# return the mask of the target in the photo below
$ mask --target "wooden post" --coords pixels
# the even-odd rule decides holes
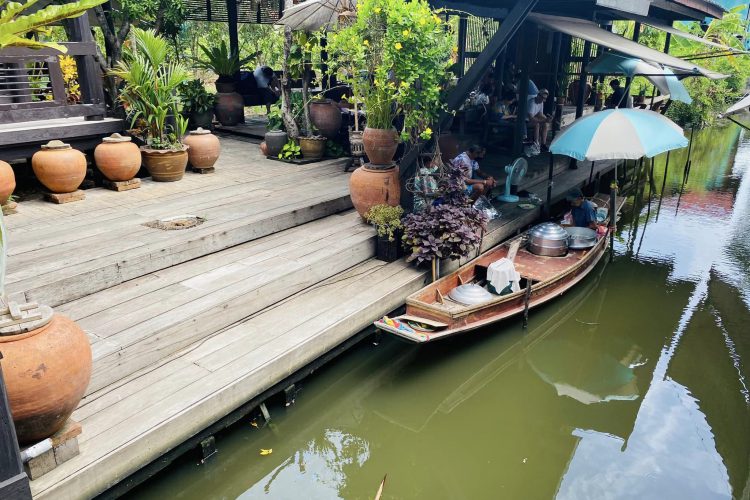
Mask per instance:
[[[576,105],[576,119],[581,118],[583,115],[585,100],[585,96],[587,81],[587,75],[586,68],[590,62],[591,48],[591,42],[585,40],[584,44],[582,65],[581,68],[581,72],[579,76],[579,90]]]
[[[96,104],[103,105],[104,101],[103,80],[98,68],[99,67],[92,53],[87,55],[75,56],[81,92],[82,102],[86,104]],[[67,22],[72,41],[94,43],[89,23],[87,14],[75,18],[67,20]],[[97,115],[87,116],[85,120],[102,120],[104,115]]]
[[[638,43],[640,35],[641,27],[641,23],[635,22],[634,26],[634,30],[633,34],[632,41]],[[625,92],[624,99],[626,99],[626,104],[628,98],[630,94],[630,87],[633,79],[629,76],[626,80]]]
[[[513,147],[513,155],[521,154],[523,149],[523,140],[527,131],[528,100],[529,80],[530,69],[533,63],[532,51],[530,49],[531,43],[531,38],[530,31],[532,27],[531,23],[526,23],[523,30],[519,35],[519,40],[517,56],[521,60],[520,69],[521,69],[517,117],[515,123],[515,129]]]
[[[561,42],[562,34],[556,31],[553,35],[552,57],[553,55],[553,72],[550,90],[550,97],[548,105],[548,108],[554,116],[556,114],[558,93],[560,88],[559,76],[561,63]],[[552,126],[553,138],[556,130],[559,130],[559,123]]]
[[[614,171],[614,178],[610,186],[610,212],[609,210],[610,224],[610,262],[613,261],[614,255],[614,235],[616,228],[617,215],[616,212],[617,203],[616,199],[617,195],[617,163],[616,161]]]
[[[467,36],[468,20],[467,15],[463,14],[459,17],[457,41],[458,47],[458,52],[457,56],[458,60],[458,77],[461,78],[465,75],[465,66],[466,46]]]
[[[6,499],[23,500],[32,498],[28,478],[23,468],[20,456],[15,429],[11,414],[1,366],[0,367],[0,498]],[[0,352],[0,360],[3,356]]]
[[[237,0],[226,0],[227,11],[230,53],[239,56],[238,24],[238,13]]]
[[[545,204],[544,210],[544,214],[545,218],[551,218],[551,202],[553,182],[554,168],[554,155],[550,151],[549,156],[548,183],[547,186],[547,198]]]

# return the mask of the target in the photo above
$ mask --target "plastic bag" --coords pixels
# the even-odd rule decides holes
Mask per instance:
[[[474,208],[478,209],[484,213],[489,221],[493,220],[500,217],[500,213],[496,209],[485,196],[480,196],[474,203]]]

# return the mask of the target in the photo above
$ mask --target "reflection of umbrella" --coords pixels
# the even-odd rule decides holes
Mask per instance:
[[[679,126],[661,114],[646,110],[630,109],[611,109],[589,115],[576,121],[553,141],[550,147],[552,153],[565,155],[580,160],[595,161],[613,159],[638,159],[644,156],[651,157],[670,150],[687,146],[688,142]]]
[[[589,404],[617,400],[633,400],[638,398],[636,379],[632,369],[622,364],[610,355],[584,347],[577,343],[552,340],[547,340],[534,348],[528,356],[528,362],[535,372],[546,382],[555,387],[558,395],[570,397],[584,404]]]
[[[750,93],[742,99],[730,107],[723,115],[726,116],[738,113],[747,109],[750,105]]]
[[[308,0],[286,9],[283,16],[277,23],[288,27],[293,30],[310,31],[314,31],[324,27],[334,26],[337,22],[340,16],[352,12],[354,9],[355,0]]]
[[[591,74],[621,74],[631,78],[637,75],[642,75],[651,81],[659,90],[663,94],[669,94],[672,100],[680,101],[690,104],[692,100],[684,86],[671,69],[662,67],[633,57],[626,57],[608,52],[591,62],[587,68],[587,72]]]

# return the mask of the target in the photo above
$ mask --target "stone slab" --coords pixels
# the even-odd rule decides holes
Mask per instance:
[[[139,188],[141,187],[141,181],[139,178],[135,178],[127,181],[112,181],[105,179],[103,182],[103,186],[107,189],[120,192]]]
[[[79,189],[73,192],[67,193],[45,193],[45,198],[46,200],[56,204],[63,204],[78,201],[85,200],[85,192]]]

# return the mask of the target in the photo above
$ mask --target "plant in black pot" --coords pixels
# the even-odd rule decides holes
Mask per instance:
[[[183,108],[182,113],[188,120],[188,128],[193,130],[199,128],[210,129],[212,124],[215,95],[207,91],[203,83],[199,78],[181,83],[179,90]]]
[[[277,157],[288,140],[288,135],[284,129],[280,104],[275,104],[270,107],[268,115],[267,131],[264,138],[267,150],[267,155],[271,157]]]
[[[403,207],[380,204],[370,208],[365,215],[367,222],[375,226],[377,234],[376,258],[386,262],[392,262],[403,256],[402,246],[401,242],[403,233],[402,217],[404,212]]]
[[[225,41],[221,41],[220,46],[209,48],[204,45],[199,45],[203,55],[203,59],[194,59],[194,64],[196,68],[212,71],[218,76],[216,83],[217,92],[215,110],[216,117],[222,125],[229,126],[235,125],[244,119],[244,101],[242,96],[236,92],[236,78],[242,67],[254,59],[255,54],[241,59],[238,53],[230,51]]]

